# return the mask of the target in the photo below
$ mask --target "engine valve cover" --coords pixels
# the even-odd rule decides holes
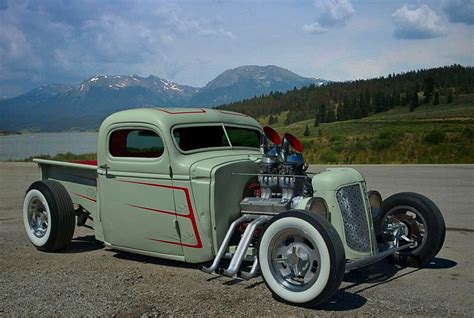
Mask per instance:
[[[253,214],[251,213],[263,214],[261,213],[268,214],[277,214],[291,209],[291,201],[282,202],[281,198],[271,198],[267,199],[255,197],[246,197],[240,202],[241,212],[246,213]]]

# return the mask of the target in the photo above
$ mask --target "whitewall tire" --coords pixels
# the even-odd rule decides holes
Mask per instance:
[[[72,201],[67,191],[61,183],[49,180],[35,182],[30,186],[25,196],[23,206],[23,222],[28,237],[32,244],[38,249],[43,251],[52,252],[59,251],[65,249],[70,242],[74,233],[75,223],[75,215]]]
[[[330,223],[319,215],[305,211],[288,211],[280,214],[271,220],[267,226],[260,240],[258,254],[261,272],[267,286],[278,299],[294,304],[305,306],[315,306],[328,300],[338,289],[345,273],[345,255],[342,243],[336,231]]]

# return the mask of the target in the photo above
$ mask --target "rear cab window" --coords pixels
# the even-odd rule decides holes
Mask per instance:
[[[120,129],[112,132],[109,139],[109,151],[112,156],[117,157],[152,158],[158,158],[162,156],[164,151],[164,145],[160,136],[154,131],[146,129]]]
[[[255,128],[251,128],[217,124],[208,124],[210,125],[188,126],[183,126],[175,127],[172,131],[174,140],[179,149],[184,152],[192,152],[210,148],[225,149],[230,149],[236,147],[255,148],[259,149],[261,132]]]

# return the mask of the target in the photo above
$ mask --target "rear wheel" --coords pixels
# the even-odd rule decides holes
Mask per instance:
[[[388,241],[393,245],[402,245],[410,243],[402,239],[395,238],[390,233],[399,226],[401,232],[403,230],[406,237],[415,243],[414,247],[403,250],[395,254],[395,258],[402,262],[415,266],[420,266],[434,258],[441,248],[444,242],[445,236],[445,224],[444,219],[439,209],[431,200],[420,194],[407,192],[393,195],[383,201],[379,227],[383,240]]]
[[[35,182],[30,186],[25,196],[23,206],[23,218],[25,229],[29,239],[38,250],[50,252],[54,252],[62,250],[67,247],[71,240],[75,229],[75,215],[72,201],[67,191],[61,183],[49,180],[44,180]]]
[[[311,307],[323,303],[333,296],[338,289],[345,273],[345,255],[343,245],[334,227],[326,220],[318,215],[304,211],[288,211],[280,214],[271,220],[267,226],[261,238],[259,246],[259,259],[261,272],[266,285],[278,299],[294,304]]]

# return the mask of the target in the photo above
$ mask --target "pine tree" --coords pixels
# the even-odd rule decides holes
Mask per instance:
[[[306,125],[304,133],[304,137],[305,135],[306,137],[310,135],[310,131],[308,125]]]
[[[361,90],[359,98],[360,112],[361,117],[365,117],[368,116],[369,110],[369,106],[367,101]]]
[[[386,97],[383,91],[378,91],[375,96],[375,111],[376,113],[384,111],[386,106]]]
[[[408,95],[406,92],[401,94],[404,95],[401,98],[401,100],[400,105],[402,106],[406,106],[408,103]]]
[[[285,125],[287,125],[291,124],[291,112],[288,112],[288,113],[284,122]]]
[[[424,80],[424,95],[425,97],[424,102],[427,103],[430,101],[433,93],[434,87],[434,81],[433,77],[429,76]]]
[[[333,109],[327,109],[327,110],[326,114],[327,112],[326,122],[331,123],[331,122],[335,122],[336,121],[336,117],[335,112]]]
[[[276,123],[276,118],[271,115],[270,114],[268,121],[268,125],[272,125],[272,124]]]
[[[361,117],[361,107],[356,96],[354,96],[352,102],[352,118],[356,119],[360,119]]]
[[[439,93],[440,92],[436,91],[434,96],[433,105],[439,105]]]
[[[367,104],[368,112],[369,113],[373,112],[372,100],[370,91],[368,90],[370,89],[366,89],[365,96],[365,100]]]
[[[449,90],[449,92],[447,98],[447,102],[448,104],[453,102],[453,97],[452,90]]]
[[[411,112],[415,110],[419,105],[419,103],[418,92],[416,88],[414,92],[413,98],[410,105],[410,110]]]
[[[318,122],[323,123],[325,123],[327,120],[327,116],[326,105],[324,104],[322,104],[319,109],[318,112]]]
[[[314,122],[314,127],[318,127],[319,125],[319,123],[317,117],[315,117]]]

